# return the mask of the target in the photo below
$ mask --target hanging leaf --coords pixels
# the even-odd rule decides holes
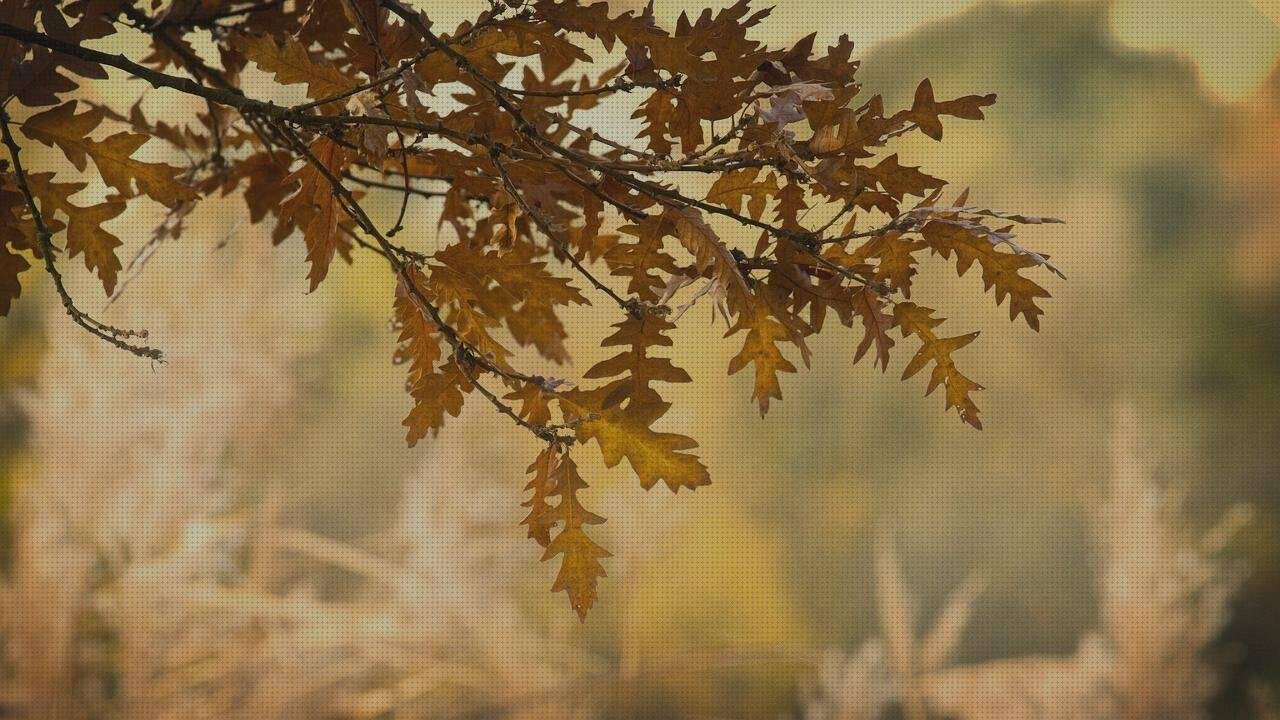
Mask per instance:
[[[529,525],[529,536],[545,547],[543,562],[561,557],[561,563],[551,592],[564,591],[579,618],[584,620],[597,598],[597,580],[607,574],[600,560],[612,556],[609,552],[594,542],[586,533],[586,526],[602,524],[605,519],[583,508],[577,493],[587,487],[571,458],[552,447],[542,452],[528,470],[535,474],[528,487],[534,494],[525,505],[532,509],[523,524]]]
[[[339,229],[347,220],[347,215],[325,172],[309,162],[303,164],[283,180],[287,185],[297,184],[299,190],[282,203],[282,213],[289,223],[301,227],[311,269],[307,275],[313,292],[325,277],[335,254],[341,252],[344,256],[349,253],[352,243]],[[345,171],[350,161],[349,150],[322,136],[314,142],[309,151],[329,175],[339,176]]]
[[[920,339],[922,345],[903,372],[903,380],[912,377],[931,363],[933,368],[926,391],[927,396],[940,386],[944,387],[947,410],[956,409],[963,421],[978,429],[982,427],[979,417],[979,410],[970,398],[970,394],[984,389],[981,385],[969,379],[956,368],[951,354],[969,344],[980,334],[976,332],[949,338],[939,338],[934,331],[944,320],[932,317],[934,310],[905,302],[894,306],[894,317],[905,338],[914,336]]]

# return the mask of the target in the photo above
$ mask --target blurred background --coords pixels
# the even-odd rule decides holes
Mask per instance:
[[[913,139],[900,149],[986,206],[1064,218],[1068,224],[1028,230],[1024,244],[1052,255],[1070,280],[1045,280],[1053,294],[1040,334],[1010,323],[974,277],[938,277],[933,303],[983,336],[965,350],[966,370],[983,384],[984,432],[958,424],[919,383],[851,364],[856,333],[822,339],[811,371],[784,378],[784,399],[761,421],[745,374],[725,377],[732,348],[698,308],[681,322],[675,355],[694,377],[665,423],[700,440],[714,484],[694,494],[640,491],[627,470],[582,463],[612,551],[600,603],[583,624],[547,589],[554,574],[516,524],[533,443],[475,402],[435,440],[406,449],[400,422],[409,405],[388,324],[393,289],[381,267],[368,261],[335,269],[319,291],[307,295],[299,242],[271,249],[265,229],[242,224],[240,198],[209,201],[100,317],[119,326],[148,328],[171,362],[154,368],[88,338],[63,318],[46,286],[0,325],[0,717],[103,718],[907,718],[1280,718],[1280,240],[1275,231],[1280,183],[1280,4],[1263,0],[862,0],[782,0],[758,36],[780,45],[817,30],[822,42],[848,32],[862,47],[864,93],[883,92],[889,108],[908,106],[917,81],[928,76],[941,96],[998,92],[986,122],[948,124],[944,143]],[[607,310],[581,312],[575,365],[594,363]],[[140,247],[159,218],[140,211],[120,219],[118,234]],[[424,204],[406,242],[434,243],[435,218]],[[658,0],[657,13],[671,20],[688,2]],[[132,84],[99,99],[130,103],[139,90]]]

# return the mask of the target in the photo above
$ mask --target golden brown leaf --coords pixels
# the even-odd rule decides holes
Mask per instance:
[[[887,370],[891,350],[895,343],[888,333],[898,324],[893,314],[885,311],[888,305],[883,298],[868,288],[864,287],[854,291],[852,295],[852,307],[864,324],[864,336],[856,351],[854,360],[855,364],[861,360],[874,345],[876,352],[873,358],[873,365],[880,365],[882,370]]]
[[[744,202],[750,217],[759,220],[763,215],[767,203],[777,190],[776,178],[771,174],[767,175],[765,180],[757,180],[761,170],[757,168],[745,168],[727,172],[717,178],[705,197],[708,201],[720,204],[736,212],[741,212]]]
[[[144,135],[122,132],[111,135],[99,142],[88,137],[100,124],[103,118],[102,112],[93,108],[77,116],[75,100],[28,118],[22,125],[23,133],[35,140],[60,149],[78,170],[86,169],[86,158],[92,159],[103,180],[126,198],[141,193],[169,207],[197,199],[199,194],[177,179],[178,169],[164,164],[137,160],[131,157],[149,138]]]
[[[461,411],[465,394],[474,389],[468,373],[451,360],[444,364],[438,371],[421,375],[408,387],[415,404],[402,424],[409,429],[405,438],[411,447],[428,434],[437,435],[444,425],[446,416],[457,417]]]
[[[338,228],[347,218],[340,201],[323,172],[306,161],[301,167],[284,179],[286,184],[298,183],[298,191],[284,201],[280,211],[293,223],[301,227],[311,269],[308,275],[310,288],[313,292],[325,277],[335,254],[348,249],[352,244]],[[310,152],[331,174],[342,175],[350,161],[350,151],[327,138],[321,136],[311,145]]]
[[[762,418],[767,413],[771,399],[782,399],[782,394],[778,376],[779,372],[796,373],[796,367],[783,356],[778,344],[790,340],[790,334],[785,326],[773,316],[768,305],[759,301],[750,304],[739,316],[733,331],[746,330],[747,334],[742,349],[729,363],[729,374],[736,374],[749,363],[754,365],[754,386],[752,398],[758,402]]]
[[[908,379],[932,362],[934,366],[925,395],[930,394],[940,385],[945,387],[945,400],[947,410],[955,408],[963,421],[978,429],[982,427],[979,417],[979,410],[970,397],[971,392],[983,390],[982,386],[966,377],[957,369],[951,356],[953,352],[966,346],[978,336],[979,332],[948,338],[939,338],[934,331],[944,320],[932,317],[934,310],[908,302],[902,302],[894,306],[894,316],[904,338],[914,336],[921,340],[922,345],[905,369],[902,378]]]
[[[947,259],[954,251],[958,274],[964,275],[975,261],[981,267],[984,290],[995,289],[996,302],[1001,305],[1006,297],[1010,298],[1010,320],[1015,319],[1021,314],[1032,329],[1039,330],[1039,318],[1044,312],[1036,303],[1036,299],[1049,297],[1048,290],[1020,274],[1023,270],[1044,264],[1028,254],[999,251],[981,225],[934,219],[922,228],[922,236],[930,248]]]
[[[696,456],[682,451],[693,449],[699,444],[688,436],[655,431],[650,427],[669,410],[671,404],[664,401],[651,389],[634,390],[614,384],[593,391],[570,391],[561,395],[561,405],[578,420],[576,427],[578,438],[582,441],[596,440],[606,465],[613,468],[625,457],[638,477],[643,488],[649,489],[661,480],[674,492],[683,487],[694,488],[711,483],[709,472]],[[614,393],[621,388],[624,392]]]
[[[26,178],[45,216],[52,217],[59,213],[67,219],[66,248],[71,258],[83,253],[85,267],[97,273],[108,296],[114,292],[122,265],[114,251],[123,244],[118,237],[102,228],[102,224],[121,215],[126,210],[126,203],[117,196],[109,196],[104,202],[86,207],[77,206],[69,199],[87,186],[83,183],[55,183],[53,173],[33,173]]]
[[[585,532],[585,526],[602,524],[605,519],[583,508],[578,498],[577,492],[587,487],[571,458],[554,446],[543,451],[528,470],[535,474],[528,487],[533,490],[533,497],[524,504],[532,509],[523,523],[529,526],[529,536],[546,548],[541,560],[546,561],[561,556],[561,564],[551,592],[565,591],[579,619],[584,620],[597,598],[597,580],[607,574],[599,560],[612,556],[609,552],[594,542]],[[551,498],[559,498],[554,506],[550,504]],[[557,526],[560,531],[551,538]]]
[[[283,44],[277,44],[272,37],[243,35],[238,37],[237,44],[246,57],[257,64],[262,70],[273,75],[276,81],[285,85],[302,83],[307,85],[306,96],[313,100],[329,97],[348,91],[357,86],[359,82],[337,69],[333,63],[312,57],[305,46],[293,37],[286,35],[281,38]]]
[[[918,87],[912,109],[902,114],[905,118],[919,125],[920,129],[935,140],[942,140],[943,130],[940,117],[948,115],[964,119],[977,120],[984,118],[982,108],[993,105],[997,99],[994,94],[982,96],[967,96],[953,101],[937,102],[934,97],[933,87],[929,79],[924,79]]]

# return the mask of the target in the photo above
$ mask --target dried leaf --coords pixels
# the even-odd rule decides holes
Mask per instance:
[[[285,179],[285,184],[298,184],[297,192],[285,200],[281,208],[283,215],[292,223],[302,228],[311,269],[308,275],[310,288],[313,292],[326,276],[334,255],[340,251],[345,253],[352,244],[340,231],[339,227],[347,218],[340,199],[322,170],[307,161]],[[350,161],[349,150],[322,136],[314,142],[310,149],[311,155],[332,175],[339,176],[345,171]]]
[[[131,156],[150,138],[144,135],[122,132],[111,135],[99,142],[88,137],[101,123],[104,117],[101,110],[91,109],[77,116],[75,100],[28,118],[22,125],[23,134],[46,145],[59,147],[78,170],[86,170],[86,158],[92,159],[103,180],[127,199],[141,193],[169,207],[197,199],[198,193],[177,180],[178,169],[164,164],[138,161]]]

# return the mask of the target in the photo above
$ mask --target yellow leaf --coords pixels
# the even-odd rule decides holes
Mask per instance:
[[[636,473],[643,488],[649,489],[661,480],[674,492],[683,487],[695,488],[710,483],[709,472],[696,456],[681,451],[697,447],[697,442],[686,436],[655,431],[650,427],[671,408],[654,390],[642,388],[634,391],[626,400],[625,406],[609,401],[614,390],[625,386],[628,381],[622,380],[592,391],[571,391],[560,394],[561,405],[566,408],[566,413],[578,419],[577,434],[581,442],[596,439],[606,466],[614,467],[625,457]]]

